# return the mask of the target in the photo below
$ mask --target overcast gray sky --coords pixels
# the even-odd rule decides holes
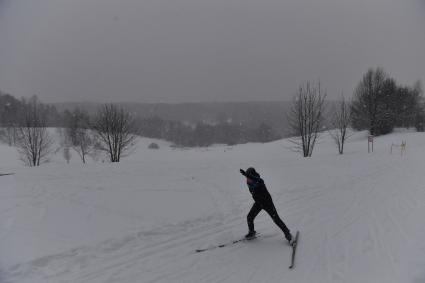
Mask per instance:
[[[19,97],[37,94],[44,102],[85,101],[114,102],[189,102],[212,101],[275,100],[289,99],[302,81],[319,79],[331,98],[335,98],[341,90],[348,96],[369,67],[381,66],[401,83],[412,84],[419,79],[425,82],[425,0],[169,0],[0,0],[0,90]]]

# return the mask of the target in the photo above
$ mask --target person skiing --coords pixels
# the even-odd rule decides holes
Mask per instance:
[[[247,219],[249,231],[245,238],[249,239],[255,237],[256,233],[254,229],[254,220],[260,211],[264,209],[270,216],[276,225],[282,230],[284,234],[286,239],[290,245],[293,245],[294,238],[285,224],[281,219],[278,214],[274,205],[272,198],[265,185],[264,181],[252,166],[245,171],[243,169],[239,169],[241,174],[246,177],[247,184],[250,192],[254,200],[254,203],[252,207],[247,216]]]

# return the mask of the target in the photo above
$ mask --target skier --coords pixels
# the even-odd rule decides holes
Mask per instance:
[[[294,238],[287,227],[281,219],[278,214],[275,207],[273,202],[271,196],[268,191],[263,180],[254,168],[250,167],[246,171],[239,169],[241,174],[246,177],[248,187],[252,196],[255,201],[250,211],[247,216],[247,219],[249,231],[245,238],[249,239],[255,237],[256,233],[254,229],[254,220],[258,213],[263,209],[268,213],[273,220],[276,225],[282,230],[289,244],[292,245],[294,244]]]

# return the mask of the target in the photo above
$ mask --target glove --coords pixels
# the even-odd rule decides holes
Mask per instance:
[[[244,176],[246,176],[246,172],[242,169],[240,169],[240,173]]]

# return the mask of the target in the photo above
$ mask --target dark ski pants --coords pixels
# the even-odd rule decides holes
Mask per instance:
[[[264,209],[270,216],[276,225],[282,230],[285,235],[285,239],[289,240],[291,239],[291,235],[289,230],[285,224],[281,219],[279,216],[273,203],[262,204],[257,202],[255,202],[247,216],[247,220],[249,229],[249,231],[253,231],[254,229],[254,221],[255,217],[259,214],[260,211]]]

